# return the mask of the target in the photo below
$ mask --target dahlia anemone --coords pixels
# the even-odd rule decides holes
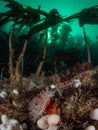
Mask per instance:
[[[37,96],[32,99],[32,100],[29,104],[29,109],[30,113],[29,114],[32,118],[32,119],[34,122],[40,118],[43,114],[44,113],[46,108],[49,103],[50,105],[50,101],[53,96],[54,96],[54,92],[50,90],[47,88],[47,89],[40,92]]]

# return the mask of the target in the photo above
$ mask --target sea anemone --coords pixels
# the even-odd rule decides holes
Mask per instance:
[[[6,116],[8,115],[2,115],[1,118],[2,124],[0,124],[0,130],[23,130],[22,127],[17,120],[13,119],[10,119]]]
[[[49,130],[57,130],[58,128],[58,124],[62,123],[61,122],[61,117],[57,114],[50,114],[48,115],[43,116],[37,121],[37,125],[40,129]]]
[[[94,120],[97,120],[98,122],[98,108],[97,108],[93,110],[91,110],[90,114],[90,118]]]
[[[91,125],[89,126],[84,130],[95,130],[95,127],[93,125]]]
[[[40,118],[43,114],[44,113],[46,108],[49,103],[50,105],[50,101],[51,99],[54,95],[54,91],[52,91],[47,88],[45,89],[47,90],[42,90],[37,96],[33,98],[29,104],[29,109],[30,113],[29,114],[32,118],[32,119],[34,122]]]
[[[37,126],[41,129],[45,129],[44,130],[48,128],[49,127],[48,120],[47,122],[49,115],[44,115],[46,116],[42,116],[37,122]]]

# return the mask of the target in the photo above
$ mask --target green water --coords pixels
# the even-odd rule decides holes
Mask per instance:
[[[62,22],[56,25],[51,27],[51,25],[47,30],[48,37],[47,40],[47,49],[46,62],[51,63],[53,63],[53,59],[51,60],[56,52],[56,51],[60,50],[66,51],[66,49],[75,48],[83,50],[81,54],[77,54],[77,57],[80,57],[79,61],[80,60],[82,61],[87,60],[86,48],[86,44],[84,39],[83,28],[79,26],[79,22],[77,18],[76,20],[75,20],[71,22]],[[41,7],[39,8],[47,13],[49,13],[52,9],[56,9],[58,12],[61,18],[64,18],[76,13],[80,12],[83,9],[91,7],[98,4],[98,0],[91,1],[91,0],[84,1],[78,0],[67,0],[69,1],[57,0],[54,1],[50,0],[25,0],[15,0],[18,2],[25,8],[29,6],[30,6],[35,9],[38,9],[39,5]],[[44,35],[46,35],[45,32],[44,28],[30,39],[28,40],[29,42],[27,50],[25,56],[24,60],[25,64],[25,68],[28,72],[28,67],[30,67],[30,66],[34,68],[35,69],[31,71],[35,71],[42,57],[41,56],[43,53],[44,43],[45,41],[42,37],[41,41],[39,40],[42,33],[44,32]],[[88,41],[90,46],[91,52],[91,56],[93,64],[97,65],[98,63],[97,53],[98,49],[98,25],[91,25],[85,24],[85,29]],[[0,41],[2,45],[1,44],[0,62],[3,63],[1,66],[2,69],[3,64],[7,64],[8,61],[8,38],[10,31],[12,30],[13,20],[9,22],[7,20],[5,24],[0,27],[0,31],[6,32],[7,33],[7,37],[6,38],[4,33],[0,35],[1,37],[1,41]],[[20,31],[21,32],[17,32],[18,26],[15,27],[15,32],[14,37],[17,39],[14,39],[16,50],[20,50],[22,48],[23,42],[22,45],[20,40],[17,40],[19,35],[22,34],[28,34],[29,29],[30,30],[28,26],[25,25]],[[9,10],[9,8],[5,7],[7,3],[1,0],[0,3],[0,13],[5,12]],[[16,56],[15,59],[20,51],[16,51],[15,54]],[[7,60],[3,59],[2,55],[6,55],[6,58]],[[5,47],[5,51],[2,51],[3,47],[4,46]],[[42,16],[41,16],[41,18],[46,18]],[[28,19],[26,20],[32,20],[30,19],[32,18]],[[39,44],[38,43],[37,45],[38,41],[40,41]],[[5,46],[3,45],[6,44],[7,46]],[[64,56],[65,55],[61,56],[64,57]],[[53,18],[53,20],[52,23],[54,20]],[[63,59],[62,57],[62,59],[61,62]]]
[[[98,4],[98,0],[93,0],[95,1],[89,0],[85,0],[87,1],[83,0],[82,1],[80,0],[65,0],[67,1],[59,0],[53,0],[55,1],[49,0],[15,0],[18,2],[23,5],[25,6],[23,7],[30,6],[34,8],[38,8],[39,5],[41,5],[41,9],[47,12],[49,12],[51,9],[56,8],[59,12],[61,15],[62,16],[68,16],[72,14],[76,13],[80,11],[84,8],[87,8]],[[98,26],[94,25],[93,26],[91,25],[86,25],[86,29],[88,36],[90,36],[92,39],[93,40],[95,41],[96,39],[96,35],[98,35]],[[81,34],[82,36],[82,30],[79,26],[77,21],[74,21],[76,22],[70,24],[70,25],[72,28],[72,35],[74,35],[74,36],[78,34]],[[3,10],[3,12],[7,10],[8,9],[3,6],[5,6],[5,2],[0,1],[0,12],[2,12]],[[6,26],[6,28],[8,31],[9,29],[8,27],[8,30]]]

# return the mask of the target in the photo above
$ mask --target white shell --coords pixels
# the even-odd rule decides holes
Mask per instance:
[[[95,127],[93,125],[91,125],[89,126],[84,130],[95,130]]]
[[[93,110],[91,110],[90,114],[90,118],[94,120],[98,120],[98,108],[97,108]]]
[[[3,91],[0,93],[0,96],[1,98],[5,98],[7,96],[7,92]]]
[[[50,87],[52,88],[50,89],[55,89],[56,88],[55,85],[52,84]]]
[[[15,95],[19,95],[19,91],[16,89],[14,89],[13,92]]]
[[[74,79],[73,84],[74,87],[77,88],[82,85],[82,81],[81,83],[80,79]]]

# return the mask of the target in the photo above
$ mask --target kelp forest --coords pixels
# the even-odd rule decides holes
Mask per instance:
[[[5,3],[5,7],[7,10],[3,12],[0,12],[0,130],[66,130],[98,130],[98,65],[98,60],[97,56],[98,48],[98,39],[93,42],[86,32],[85,26],[88,25],[93,26],[98,24],[98,5],[83,9],[69,16],[63,17],[56,8],[54,8],[48,12],[42,10],[40,4],[37,9],[30,6],[25,6],[21,4],[14,0],[0,0],[0,1]],[[77,19],[78,23],[77,23],[83,32],[83,36],[79,35],[75,37],[71,35],[72,29],[70,25],[71,23],[76,22]],[[8,27],[10,27],[10,31],[8,32],[4,30]]]

